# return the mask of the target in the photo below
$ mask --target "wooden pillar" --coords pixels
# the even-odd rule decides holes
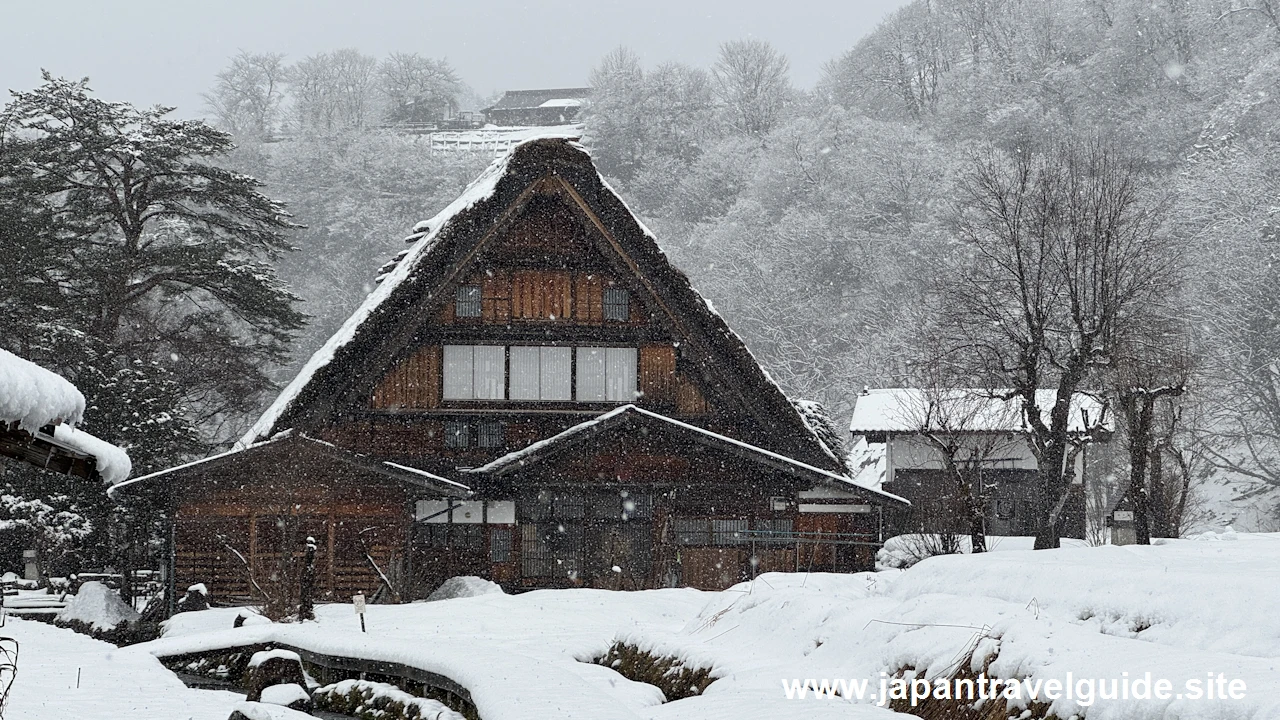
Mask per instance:
[[[336,596],[335,573],[335,550],[336,518],[334,509],[331,506],[329,510],[327,528],[327,564],[326,573],[327,577],[326,582],[328,591],[332,599],[339,600]]]

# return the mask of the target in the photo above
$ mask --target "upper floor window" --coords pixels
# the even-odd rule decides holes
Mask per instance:
[[[444,368],[443,395],[444,400],[501,400],[506,398],[506,349],[502,346],[474,346],[446,345],[443,349]]]
[[[571,348],[554,346],[540,347],[512,346],[510,350],[510,400],[571,401]]]
[[[443,400],[497,400],[605,402],[633,402],[638,394],[638,348],[539,346],[518,346],[446,345],[443,349]]]
[[[480,317],[482,309],[481,294],[481,289],[479,285],[462,285],[457,288],[455,303],[455,314],[459,317]]]
[[[625,289],[615,286],[604,287],[603,296],[603,318],[608,321],[627,321],[630,317],[629,292]]]
[[[578,347],[576,351],[577,376],[576,381],[576,399],[580,402],[605,402],[610,401],[633,402],[637,395],[637,348]]]

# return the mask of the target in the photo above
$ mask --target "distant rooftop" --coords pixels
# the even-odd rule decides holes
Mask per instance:
[[[997,391],[980,389],[954,389],[932,392],[917,388],[868,389],[857,397],[850,428],[852,435],[864,435],[870,433],[910,433],[930,430],[952,429],[963,432],[1024,432],[1028,430],[1020,398],[1005,399],[997,396]],[[1109,414],[1104,418],[1104,405],[1094,396],[1078,392],[1072,399],[1069,420],[1069,430],[1074,433],[1086,432],[1102,422],[1107,430],[1113,425]],[[1037,390],[1037,403],[1046,419],[1055,402],[1056,391],[1049,389]]]
[[[592,88],[556,88],[548,89],[507,90],[499,101],[484,111],[528,109],[544,107],[571,107],[581,105],[591,92]]]

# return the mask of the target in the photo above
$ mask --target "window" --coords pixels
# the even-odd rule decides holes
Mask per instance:
[[[504,425],[497,421],[481,421],[451,420],[445,422],[445,446],[451,448],[466,448],[470,447],[489,448],[499,448],[505,445]]]
[[[455,448],[465,448],[469,446],[470,434],[470,429],[468,423],[461,421],[447,421],[445,424],[445,443],[446,447]]]
[[[612,321],[626,321],[630,319],[629,295],[628,290],[614,286],[604,288],[603,299],[603,315],[605,320]]]
[[[504,446],[504,427],[501,422],[493,421],[479,422],[478,430],[477,446],[483,448],[499,448]]]
[[[456,288],[455,313],[457,317],[480,317],[482,305],[481,298],[481,289],[479,285],[463,285]]]
[[[511,560],[512,539],[512,533],[511,528],[505,527],[494,527],[490,529],[490,561],[495,563],[508,562]]]
[[[510,347],[510,400],[571,401],[571,349],[567,347]]]
[[[636,398],[638,351],[634,348],[578,347],[577,352],[577,390],[576,399],[581,402],[632,401]]]
[[[506,395],[506,359],[505,348],[501,346],[469,346],[447,345],[443,347],[444,371],[443,394],[445,400],[504,399]]]

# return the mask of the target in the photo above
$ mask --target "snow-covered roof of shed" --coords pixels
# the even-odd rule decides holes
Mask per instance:
[[[100,439],[89,433],[75,428],[68,424],[64,423],[54,426],[53,440],[59,445],[82,454],[92,456],[95,460],[95,468],[102,481],[110,486],[126,480],[132,471],[132,461],[125,450],[111,443]]]
[[[850,432],[855,435],[870,433],[913,433],[924,429],[966,432],[1024,432],[1029,430],[1023,413],[1021,398],[1004,399],[1005,392],[982,389],[949,389],[938,392],[917,388],[868,389],[858,396],[850,424]],[[1072,398],[1069,416],[1069,432],[1082,433],[1097,429],[1111,430],[1113,422],[1103,403],[1095,396],[1085,393],[1078,393]],[[1046,421],[1056,399],[1056,391],[1051,389],[1037,390],[1036,400]]]
[[[21,429],[32,430],[57,422],[77,423],[82,419],[86,403],[83,394],[69,381],[57,374],[10,352],[0,349],[0,427],[17,422]]]

